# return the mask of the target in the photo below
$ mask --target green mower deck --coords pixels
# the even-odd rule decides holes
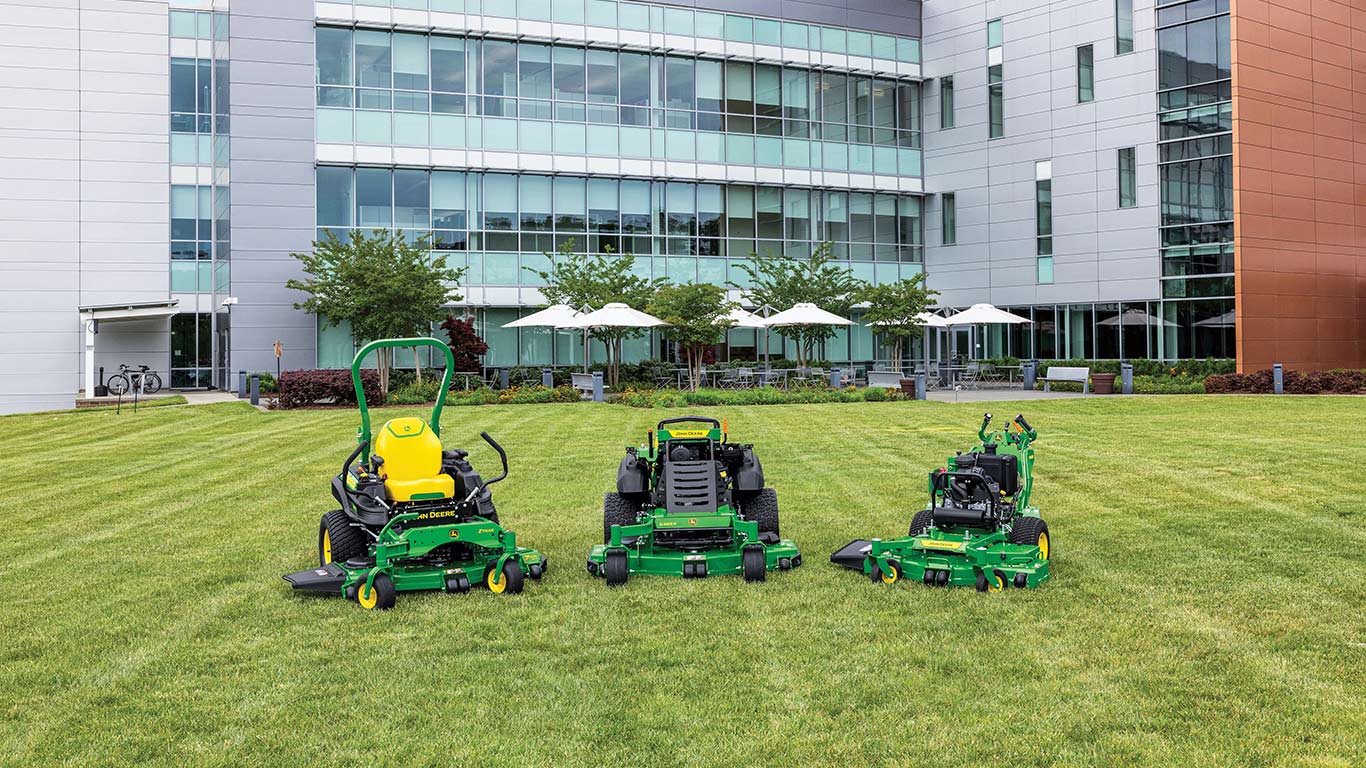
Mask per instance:
[[[1048,529],[1037,508],[1029,506],[1033,477],[1034,452],[1030,445],[1038,436],[1021,414],[1002,431],[986,433],[992,414],[987,414],[978,433],[982,443],[950,459],[948,466],[929,473],[930,502],[914,516],[907,537],[852,541],[830,556],[833,563],[865,573],[872,581],[890,585],[907,578],[931,586],[975,586],[979,591],[996,592],[1008,587],[1038,587],[1050,577],[1050,541]]]
[[[618,473],[617,492],[604,496],[604,543],[593,547],[587,558],[588,573],[605,579],[610,587],[624,583],[631,574],[701,578],[721,574],[740,574],[748,581],[762,581],[769,570],[788,570],[801,566],[801,553],[791,540],[779,537],[777,495],[773,489],[764,487],[762,468],[750,445],[729,443],[726,427],[712,418],[683,417],[661,421],[641,448],[628,448]],[[680,429],[672,426],[681,423],[711,424],[707,429]]]

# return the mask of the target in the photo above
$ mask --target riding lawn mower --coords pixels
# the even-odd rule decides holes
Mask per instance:
[[[343,595],[369,610],[392,608],[398,591],[435,590],[462,594],[479,582],[495,593],[517,593],[523,590],[524,576],[540,579],[546,572],[547,560],[533,549],[518,546],[514,532],[501,526],[489,487],[508,475],[507,452],[485,431],[480,435],[501,457],[502,473],[486,481],[472,468],[465,450],[444,448],[440,439],[440,418],[456,364],[449,346],[431,337],[379,340],[363,346],[350,367],[361,417],[357,446],[330,485],[340,508],[323,515],[318,530],[319,567],[283,576],[296,589]],[[447,365],[430,420],[413,417],[391,418],[373,435],[360,370],[366,355],[380,348],[431,346],[445,351]]]
[[[729,443],[726,426],[712,418],[683,417],[663,420],[647,436],[647,446],[629,448],[619,467],[616,492],[604,495],[604,543],[593,547],[586,562],[589,574],[605,578],[608,587],[624,584],[631,573],[701,578],[717,574],[742,574],[746,581],[763,581],[768,570],[788,570],[801,565],[801,556],[793,541],[779,537],[779,513],[776,491],[765,486],[762,467],[750,444]],[[701,428],[681,428],[680,424],[705,425]]]
[[[904,578],[936,586],[975,586],[979,591],[996,592],[1008,587],[1036,587],[1049,578],[1050,537],[1048,527],[1036,507],[1030,506],[1035,455],[1031,446],[1038,434],[1020,414],[1004,430],[987,433],[993,415],[987,413],[979,430],[980,444],[950,459],[946,468],[935,469],[928,477],[929,504],[913,516],[907,537],[889,539],[855,540],[831,555],[833,563],[861,571],[873,581],[891,585]]]

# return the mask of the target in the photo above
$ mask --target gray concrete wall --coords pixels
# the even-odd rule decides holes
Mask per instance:
[[[788,20],[877,31],[883,33],[916,37],[921,35],[921,0],[672,0],[657,4],[780,18]]]
[[[310,251],[314,232],[314,3],[267,0],[234,0],[232,5],[231,42],[232,136],[231,141],[232,293],[241,302],[232,311],[231,369],[274,370],[273,344],[278,339],[284,344],[283,369],[314,368],[316,357],[315,318],[291,307],[305,297],[284,287],[285,280],[300,275],[297,262],[289,253]]]
[[[1135,52],[1116,56],[1113,0],[1065,0],[1044,4],[1028,0],[964,0],[951,3],[928,3],[924,9],[924,74],[928,79],[924,103],[926,190],[933,195],[926,207],[926,260],[931,286],[941,291],[944,304],[961,306],[984,300],[1000,305],[1158,298],[1158,237],[1159,215],[1155,109],[1156,65],[1153,0],[1135,0]],[[1042,285],[1036,283],[1034,162],[1052,159],[1055,283]],[[1004,137],[988,140],[986,22],[997,17],[1004,19]],[[1118,208],[1117,149],[1131,146],[1137,149],[1138,206]],[[1076,103],[1076,47],[1090,43],[1095,47],[1095,102]],[[958,245],[942,246],[940,196],[944,192],[956,192]],[[955,128],[940,130],[938,77],[955,77]]]
[[[78,305],[167,299],[169,283],[167,6],[165,0],[108,0],[80,3],[75,0],[12,0],[0,6],[0,413],[72,406],[81,378],[83,339],[77,313]],[[133,330],[118,346],[150,356],[144,362],[164,369],[168,346],[164,335]]]

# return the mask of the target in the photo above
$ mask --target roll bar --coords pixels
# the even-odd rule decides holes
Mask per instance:
[[[403,347],[430,346],[443,350],[446,358],[446,365],[441,386],[428,423],[435,434],[440,437],[440,418],[454,373],[455,361],[453,352],[449,346],[437,339],[429,337],[411,337],[378,340],[367,343],[357,352],[351,367],[352,379],[361,416],[361,422],[357,438],[360,445],[360,455],[363,461],[369,458],[369,444],[372,436],[369,413],[360,373],[363,361],[371,352],[381,349]]]

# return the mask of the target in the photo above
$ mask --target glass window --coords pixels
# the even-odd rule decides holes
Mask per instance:
[[[465,172],[437,171],[432,173],[431,182],[431,202],[433,226],[438,229],[464,230],[466,226],[466,176]]]
[[[552,206],[551,177],[543,176],[523,175],[519,181],[520,227],[521,231],[552,231]]]
[[[711,39],[724,39],[725,18],[723,14],[697,11],[695,15],[695,34],[699,37]]]
[[[650,56],[646,54],[622,52],[619,56],[620,90],[620,104],[631,106],[645,106],[649,105],[650,85]]]
[[[954,78],[950,76],[940,77],[939,105],[940,109],[940,126],[942,130],[954,127]]]
[[[876,58],[887,60],[895,60],[898,58],[897,53],[897,38],[888,35],[872,34],[872,56]]]
[[[989,67],[988,79],[989,83],[989,138],[997,138],[1004,135],[1003,92],[1003,76],[1001,64]]]
[[[618,13],[621,27],[627,30],[648,32],[650,27],[649,22],[649,6],[640,4],[623,2],[618,5]]]
[[[755,19],[753,33],[755,43],[776,46],[782,45],[781,22],[773,19]]]
[[[317,168],[316,185],[316,195],[317,223],[318,227],[349,227],[353,221],[352,169],[326,166],[321,166]]]
[[[1051,191],[1051,179],[1038,179],[1036,183],[1036,221],[1037,255],[1052,255],[1052,214]]]
[[[352,34],[351,30],[328,27],[318,27],[316,31],[316,61],[318,84],[351,85],[353,68],[352,55]]]
[[[585,196],[586,186],[584,178],[562,176],[554,177],[554,197],[555,227],[558,232],[584,232],[586,225],[586,201]],[[580,251],[585,243],[580,242]]]
[[[1036,262],[1036,278],[1038,283],[1043,284],[1050,284],[1054,282],[1054,273],[1053,256],[1040,256]]]
[[[591,178],[588,182],[587,192],[588,198],[588,222],[590,231],[608,233],[619,232],[618,183],[617,179]]]
[[[367,228],[387,228],[392,226],[393,220],[392,180],[390,171],[386,169],[360,168],[355,171],[356,226]]]
[[[1077,99],[1079,103],[1086,103],[1094,100],[1094,54],[1092,45],[1087,45],[1076,48],[1077,84]]]
[[[585,11],[584,0],[552,0],[553,10],[553,20],[560,23],[583,24]]]
[[[778,117],[782,115],[781,88],[781,70],[778,66],[766,64],[758,64],[755,68],[755,87],[754,92],[757,115],[768,117]]]
[[[720,61],[699,58],[696,62],[694,76],[696,87],[696,105],[699,110],[711,112],[719,112],[722,108],[722,65]]]
[[[742,42],[753,42],[753,18],[740,16],[726,15],[725,36],[727,40]]]
[[[690,110],[694,108],[695,81],[694,76],[694,59],[670,56],[666,58],[665,63],[666,107],[673,109],[681,109]]]
[[[667,217],[666,232],[671,235],[692,236],[696,234],[696,186],[690,183],[669,182],[666,187],[666,207]]]
[[[806,120],[811,116],[810,103],[811,88],[809,71],[801,68],[785,68],[782,73],[781,98],[784,116],[791,119]]]
[[[1003,45],[1003,23],[1001,19],[996,19],[987,22],[987,44],[988,48]]]
[[[694,35],[693,12],[687,9],[671,8],[664,8],[664,30],[670,34],[685,35]]]
[[[510,174],[484,174],[483,179],[484,221],[484,229],[501,231],[514,229],[517,221],[517,206],[518,198],[517,185],[518,177]]]
[[[647,181],[621,180],[620,188],[621,232],[629,234],[650,234],[653,230],[650,210],[651,192],[651,183]]]
[[[739,114],[754,114],[753,65],[749,63],[736,61],[726,61],[725,66],[725,81],[726,111]]]
[[[428,172],[419,170],[399,169],[394,171],[394,226],[399,229],[408,230],[426,230],[430,227],[429,210],[430,197]]]
[[[612,0],[588,0],[586,21],[589,25],[612,29],[617,28],[617,3]]]
[[[942,206],[942,245],[956,245],[956,193],[944,193],[941,198]]]
[[[392,86],[390,33],[371,30],[356,30],[355,35],[355,53],[356,83],[364,87],[387,88]]]
[[[184,58],[172,58],[170,66],[170,80],[169,84],[170,108],[172,112],[195,113],[197,104],[195,80],[197,67],[194,59]]]
[[[170,15],[170,37],[192,39],[196,37],[197,31],[195,13],[191,11],[185,11],[171,10]]]
[[[393,81],[395,89],[427,90],[429,85],[428,74],[428,36],[418,34],[397,33],[393,34]]]
[[[517,96],[517,43],[494,40],[485,40],[482,45],[483,61],[483,94],[498,96]]]
[[[562,100],[585,101],[585,49],[576,47],[554,46],[554,84],[555,98]]]
[[[906,38],[897,38],[897,44],[898,60],[902,62],[911,63],[920,63],[920,41],[916,39]]]
[[[847,77],[841,73],[825,72],[820,75],[821,109],[821,119],[828,123],[848,123],[848,94]],[[827,133],[826,138],[843,140],[844,135],[831,135]]]
[[[754,187],[731,185],[726,187],[726,235],[730,238],[744,238],[752,240],[756,234],[755,221]],[[752,244],[738,253],[734,250],[729,251],[734,255],[748,255],[753,249]]]
[[[591,49],[587,53],[586,85],[588,102],[612,104],[617,103],[618,85],[617,52]]]
[[[1159,64],[1159,87],[1164,89],[1181,87],[1229,78],[1230,62],[1228,16],[1222,16],[1158,30]]]
[[[1134,147],[1118,149],[1118,174],[1119,196],[1119,207],[1124,208],[1136,206],[1136,151]]]
[[[1133,19],[1133,0],[1115,0],[1116,40],[1116,54],[1120,55],[1132,52],[1134,44],[1133,39],[1134,30]]]
[[[461,38],[441,36],[432,36],[430,45],[431,73],[431,88],[435,91],[462,93],[466,92],[465,40]]]
[[[782,22],[782,37],[784,46],[796,48],[809,48],[809,38],[807,25],[791,22]]]

